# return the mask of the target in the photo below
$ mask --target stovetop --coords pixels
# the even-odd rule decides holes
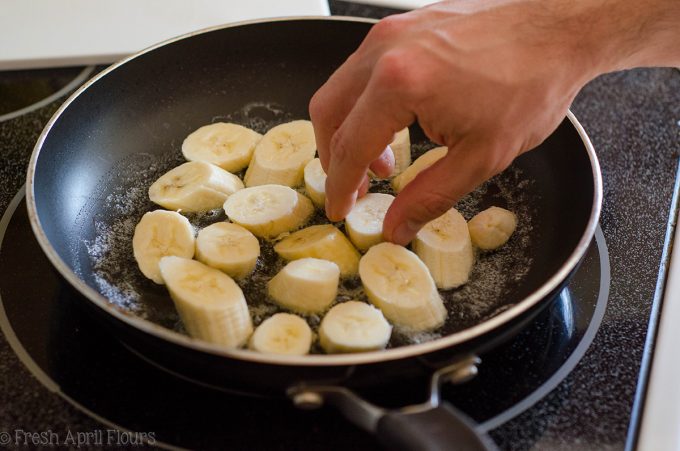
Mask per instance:
[[[78,293],[61,278],[41,252],[30,226],[21,190],[9,206],[0,224],[0,328],[19,358],[42,383],[107,426],[129,431],[153,432],[155,444],[194,449],[238,448],[267,449],[281,447],[285,449],[375,449],[376,441],[329,411],[321,415],[298,410],[286,399],[256,399],[205,386],[191,382],[156,367],[99,328],[83,310]],[[529,328],[507,343],[482,356],[482,365],[476,378],[462,385],[443,387],[442,396],[479,423],[479,430],[503,437],[497,429],[530,407],[558,385],[585,354],[600,325],[607,305],[610,282],[608,254],[603,234],[599,231],[569,285]],[[398,407],[423,401],[427,380],[420,386],[394,388],[387,383],[361,394],[379,405]],[[259,434],[263,422],[271,425],[269,434]],[[334,435],[332,446],[326,439]],[[277,377],[273,373],[260,377]]]
[[[604,181],[604,204],[599,235],[588,254],[593,265],[584,263],[577,277],[584,277],[581,286],[571,284],[566,294],[526,332],[501,352],[483,357],[479,381],[447,389],[444,396],[477,418],[503,449],[618,449],[633,446],[637,423],[634,402],[667,229],[677,165],[680,130],[680,72],[670,69],[625,71],[600,77],[585,87],[571,108],[589,135],[600,158]],[[16,336],[32,359],[38,368],[27,369],[0,334],[0,441],[6,431],[14,441],[16,431],[53,432],[63,439],[70,433],[101,431],[115,425],[142,432],[161,417],[179,421],[153,403],[153,396],[138,388],[156,372],[115,342],[110,342],[77,313],[66,304],[48,304],[59,308],[35,309],[27,297],[25,306],[15,300],[6,316],[16,324]],[[19,193],[32,147],[45,123],[70,91],[83,82],[96,68],[80,68],[0,74],[0,212],[19,206],[10,224],[20,224],[23,205]],[[223,431],[240,434],[224,442],[237,449],[277,444],[280,449],[310,448],[331,449],[350,444],[357,449],[369,449],[374,443],[330,409],[304,413],[281,401],[265,401],[220,394],[218,399],[243,411],[236,428]],[[44,288],[54,288],[68,303],[70,288],[44,265],[44,257],[26,236],[26,243],[12,239],[14,251],[44,270]],[[166,410],[182,400],[200,410],[200,389],[159,374],[159,384],[174,393],[161,404]],[[183,438],[167,439],[181,446],[211,445],[209,423],[197,421],[193,418],[194,431]],[[598,318],[596,289],[606,259],[610,265],[611,278],[604,315]],[[331,1],[333,13],[377,17],[391,11]],[[510,368],[505,375],[509,393],[499,395],[498,384],[484,383],[484,364],[489,368]],[[122,369],[136,369],[141,376],[138,382]],[[32,375],[42,371],[48,378],[45,386]],[[9,305],[6,285],[0,285],[0,297]],[[509,409],[516,413],[527,407],[520,415],[496,418]],[[92,415],[58,395],[60,390]],[[571,339],[564,341],[570,318],[573,322]],[[165,425],[181,436],[179,422]],[[8,266],[19,276],[25,266]],[[12,233],[31,233],[18,226]],[[112,362],[118,364],[112,372],[105,367]],[[273,440],[266,443],[260,435],[270,436]]]

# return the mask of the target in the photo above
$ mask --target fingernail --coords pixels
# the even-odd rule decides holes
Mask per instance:
[[[330,203],[328,197],[326,197],[325,200],[325,212],[328,219],[332,221],[332,211]]]
[[[337,222],[343,219],[343,217],[339,215],[337,210],[329,201],[327,197],[325,200],[325,209],[327,218],[332,222]]]
[[[419,230],[420,226],[411,221],[407,221],[402,223],[396,227],[392,234],[392,241],[397,244],[403,245],[407,245],[415,236]]]

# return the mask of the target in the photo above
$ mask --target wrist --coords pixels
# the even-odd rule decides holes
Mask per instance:
[[[582,31],[577,40],[577,47],[584,51],[587,64],[595,70],[595,74],[646,66],[680,66],[680,0],[585,0],[582,5],[582,9],[576,17]]]

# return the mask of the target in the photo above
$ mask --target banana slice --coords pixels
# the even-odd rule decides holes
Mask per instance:
[[[417,255],[403,247],[385,241],[370,248],[359,262],[359,274],[365,291],[370,301],[379,308],[390,322],[413,331],[423,331],[435,329],[443,324],[447,313],[428,269]]]
[[[299,120],[279,125],[269,130],[255,148],[252,159],[244,178],[245,185],[249,187],[268,184],[278,184],[293,187],[299,186],[303,179],[303,169],[308,162],[313,159],[316,151],[316,143],[312,123],[305,120]]]
[[[411,150],[410,135],[408,127],[396,133],[394,138],[390,145],[391,148],[394,155],[395,165],[393,175],[399,175],[411,165]]]
[[[194,161],[185,163],[171,170],[163,175],[149,187],[149,197],[151,201],[167,209],[174,210],[182,210],[188,212],[208,211],[220,207],[231,194],[243,188],[243,184],[238,177],[212,164],[200,161]]]
[[[264,321],[257,327],[250,340],[249,347],[253,350],[263,353],[294,355],[304,355],[309,353],[312,341],[312,332],[309,326],[305,320],[297,315],[285,313],[277,313]]]
[[[360,256],[358,252],[344,234],[334,226],[329,224],[311,226],[298,231],[286,237],[275,245],[274,249],[279,256],[287,260],[295,260],[307,257],[317,258],[332,261],[338,265],[342,277],[346,277],[356,275]]]
[[[262,185],[254,187],[246,188],[235,193],[226,200],[224,207],[225,212],[231,221],[244,227],[258,237],[271,238],[300,227],[305,223],[313,212],[314,208],[309,198],[286,186],[276,185]]]
[[[220,122],[201,127],[186,137],[182,145],[182,152],[185,158],[190,161],[203,161],[214,164],[229,172],[238,172],[249,165],[255,147],[262,137],[259,133],[237,124]]]
[[[384,218],[387,211],[394,199],[392,195],[380,193],[367,193],[365,196],[357,200],[355,205],[345,219],[345,226],[350,239],[355,246],[361,251],[366,251],[372,246],[377,244],[383,241],[382,231]]]
[[[407,168],[399,175],[393,178],[391,183],[395,192],[398,193],[422,171],[424,170],[446,155],[448,151],[448,147],[442,146],[429,150],[418,158]]]
[[[320,208],[325,208],[325,184],[327,176],[323,170],[319,157],[308,162],[304,169],[304,174],[305,190],[307,194],[316,206]]]
[[[251,274],[254,269],[260,254],[259,242],[253,234],[243,227],[237,224],[225,222],[219,222],[206,227],[199,232],[196,241],[196,259],[211,267],[221,270],[233,278],[241,279]]]
[[[185,217],[176,212],[161,210],[145,213],[135,228],[132,244],[134,256],[142,273],[157,284],[163,284],[159,266],[159,262],[162,257],[173,255],[191,259],[194,254],[194,229]]]
[[[228,276],[219,270],[211,268],[197,261],[173,256],[162,258],[159,265],[161,273],[185,328],[192,337],[228,347],[239,347],[246,343],[253,330],[251,319],[244,295],[238,285]]]
[[[479,248],[483,250],[494,250],[505,244],[516,229],[517,223],[516,215],[511,211],[498,207],[493,206],[475,215],[468,223],[469,232],[473,243]]]
[[[340,271],[338,265],[331,261],[314,258],[303,258],[290,262],[268,282],[268,293],[278,304],[288,309],[305,314],[312,313],[320,313],[326,310],[335,299],[337,294]]]
[[[328,353],[340,353],[361,352],[382,349],[386,346],[390,338],[392,328],[383,315],[381,311],[370,305],[357,301],[349,301],[334,306],[324,317],[320,325],[319,332],[320,345]]]
[[[452,208],[440,217],[426,224],[418,233],[412,245],[413,250],[427,266],[438,288],[445,289],[457,287],[467,282],[474,263],[474,254],[470,237],[465,219],[456,209]]]

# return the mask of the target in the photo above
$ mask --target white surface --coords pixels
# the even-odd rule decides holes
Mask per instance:
[[[166,39],[198,29],[230,22],[260,18],[302,15],[329,15],[327,0],[88,0],[87,0],[0,0],[0,70],[75,65],[110,63]]]
[[[385,7],[403,9],[407,10],[414,9],[434,3],[439,0],[345,0],[353,3],[357,3]]]
[[[670,264],[667,274],[667,279],[660,319],[648,385],[647,396],[644,407],[640,434],[637,449],[641,451],[653,450],[658,451],[680,450],[680,302],[680,227],[676,227]]]

